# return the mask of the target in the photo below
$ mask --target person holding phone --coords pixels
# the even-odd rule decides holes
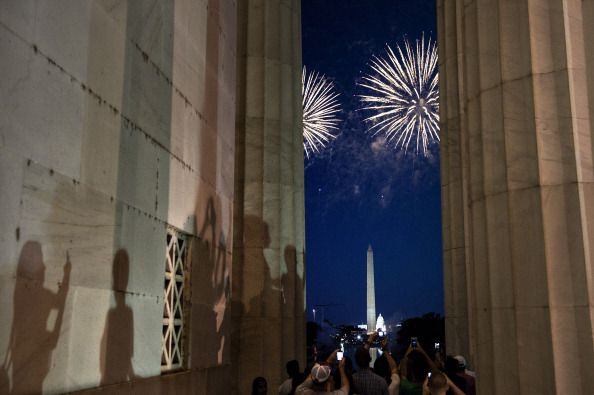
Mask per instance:
[[[315,364],[313,367],[309,376],[302,384],[298,386],[295,392],[296,395],[349,395],[350,384],[345,369],[345,357],[340,361],[338,366],[341,378],[341,387],[337,390],[333,390],[329,384],[329,379],[331,376],[331,366],[335,361],[340,350],[335,350],[328,358],[324,364]]]
[[[401,372],[400,395],[422,395],[423,391],[423,384],[427,376],[430,371],[438,371],[438,368],[425,352],[418,341],[416,337],[413,337],[408,348],[404,358],[401,362]]]
[[[388,393],[391,395],[395,395],[399,393],[400,378],[397,365],[390,353],[388,339],[384,337],[380,342],[380,348],[382,351],[381,355],[376,360],[373,368],[374,372],[385,380],[388,386]]]
[[[393,359],[389,350],[387,338],[382,340],[381,344],[381,348],[388,362],[390,369],[390,381],[388,384],[388,391],[389,395],[396,395],[399,393],[400,383],[400,378],[399,374],[398,367],[394,359]]]
[[[359,368],[359,371],[353,375],[353,384],[355,393],[363,395],[388,395],[388,387],[386,381],[380,376],[374,373],[370,368],[371,357],[369,351],[369,350],[379,334],[376,331],[370,334],[370,335],[366,343],[362,346],[358,348],[355,354],[355,360]]]
[[[350,385],[349,391],[349,395],[357,395],[354,391],[353,382],[353,372],[354,374],[353,366],[353,362],[347,355],[343,355],[343,359],[340,361],[344,360],[344,371]],[[337,368],[333,374],[334,384],[334,388],[342,388],[342,384],[341,373]],[[338,354],[337,357],[338,359]]]

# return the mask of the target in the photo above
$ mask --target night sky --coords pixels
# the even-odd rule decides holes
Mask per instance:
[[[325,151],[305,163],[306,245],[308,319],[312,320],[312,307],[321,304],[336,304],[325,309],[325,318],[335,323],[364,323],[366,304],[366,253],[369,242],[374,249],[376,294],[376,311],[389,320],[397,320],[433,311],[443,314],[443,302],[439,165],[439,146],[434,144],[429,158],[404,153],[382,143],[382,139],[368,133],[357,95],[365,91],[355,84],[369,71],[369,60],[373,54],[384,56],[386,43],[395,48],[405,37],[414,41],[422,35],[436,39],[435,0],[302,0],[303,63],[309,69],[321,72],[334,81],[342,107],[340,136]]]

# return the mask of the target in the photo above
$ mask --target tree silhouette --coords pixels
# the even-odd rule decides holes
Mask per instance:
[[[418,341],[426,352],[431,356],[434,352],[434,343],[439,342],[443,350],[445,335],[445,326],[444,317],[439,314],[431,312],[427,313],[420,317],[415,317],[404,320],[400,329],[397,334],[395,354],[401,359],[410,343],[411,337],[417,337]]]

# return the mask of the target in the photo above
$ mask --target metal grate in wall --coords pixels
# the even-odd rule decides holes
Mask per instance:
[[[184,278],[187,266],[188,244],[188,238],[184,235],[174,230],[170,229],[167,234],[167,253],[165,261],[164,300],[162,335],[162,346],[161,371],[166,372],[182,368],[183,360],[183,356],[184,300],[183,295],[185,282]]]

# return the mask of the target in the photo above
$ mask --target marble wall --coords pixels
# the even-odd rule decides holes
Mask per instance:
[[[224,0],[128,1],[0,1],[0,280],[0,393],[58,393],[126,381],[134,383],[112,388],[125,392],[154,393],[167,392],[226,393],[230,390],[231,336],[230,298],[233,227],[236,88],[236,3]],[[191,264],[187,316],[191,332],[186,341],[187,371],[172,376],[160,376],[161,344],[166,237],[168,227],[184,232],[192,239]]]
[[[235,202],[236,207],[233,267],[233,329],[236,333],[233,344],[235,389],[238,393],[249,393],[251,380],[258,376],[267,378],[269,391],[274,392],[286,376],[284,363],[296,358],[304,368],[305,362],[304,189],[301,96],[301,20],[300,1],[290,0],[273,1],[251,0],[238,3],[237,106]]]
[[[594,248],[594,59],[593,40],[594,0],[551,0],[527,1],[483,0],[452,1],[438,0],[440,65],[442,188],[447,352],[468,354],[478,375],[478,392],[482,394],[550,394],[557,393],[594,394],[594,377],[591,372],[594,361],[594,280],[593,276]]]

